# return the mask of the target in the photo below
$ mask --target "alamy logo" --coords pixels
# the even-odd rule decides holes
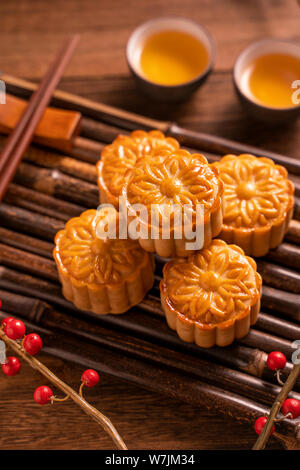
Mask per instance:
[[[293,89],[297,89],[292,93],[292,100],[293,104],[297,105],[300,104],[300,80],[295,80],[294,82],[293,80],[292,87]]]
[[[96,228],[96,234],[99,239],[127,239],[128,237],[135,240],[139,239],[148,239],[149,237],[153,240],[159,239],[168,240],[172,238],[180,240],[186,240],[185,246],[187,250],[198,250],[202,248],[204,241],[204,206],[198,203],[194,209],[188,204],[184,205],[176,204],[169,205],[165,204],[153,204],[149,207],[142,204],[133,204],[128,212],[125,201],[122,196],[119,199],[119,212],[117,218],[115,208],[110,204],[102,204],[97,209],[97,215],[95,220]]]
[[[6,362],[6,347],[4,342],[0,340],[0,364],[5,364]]]
[[[2,80],[0,80],[0,104],[6,104],[6,86],[4,81]]]
[[[300,356],[299,358],[300,352],[300,340],[296,340],[292,343],[291,347],[294,349],[296,349],[297,350],[293,352],[291,359],[293,364],[297,364],[296,365],[300,363]]]

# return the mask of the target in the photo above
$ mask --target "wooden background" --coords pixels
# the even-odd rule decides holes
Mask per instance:
[[[9,0],[0,4],[1,31],[0,36],[0,71],[28,79],[39,80],[66,34],[76,32],[81,34],[81,40],[75,55],[65,74],[60,88],[100,101],[159,118],[173,119],[190,128],[239,140],[300,158],[300,122],[274,128],[254,122],[245,114],[235,95],[232,84],[232,67],[239,52],[254,40],[268,36],[273,36],[300,42],[300,8],[295,0],[254,0],[250,1],[230,0],[80,0]],[[91,403],[110,416],[131,449],[250,449],[255,439],[254,429],[208,411],[172,401],[160,395],[102,376],[101,385],[88,391]],[[204,24],[213,35],[217,45],[217,57],[214,71],[201,89],[188,101],[179,105],[167,105],[152,103],[136,91],[134,81],[129,75],[125,59],[125,45],[131,31],[141,22],[159,15],[176,15],[189,17]],[[45,382],[40,375],[24,364],[18,377],[8,378],[0,374],[0,449],[108,449],[113,447],[109,438],[72,403],[66,403],[43,407],[34,404],[32,396],[35,388]],[[76,387],[80,380],[81,368],[41,354],[41,360],[68,383]],[[282,444],[272,438],[267,448],[282,448]]]

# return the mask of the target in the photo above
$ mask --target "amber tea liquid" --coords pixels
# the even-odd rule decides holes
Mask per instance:
[[[293,89],[291,84],[296,80],[300,80],[300,59],[291,55],[279,53],[270,53],[256,58],[246,69],[244,73],[247,78],[245,85],[249,94],[258,102],[264,105],[275,108],[284,108],[298,106],[292,100]]]
[[[143,48],[140,59],[140,65],[142,72],[146,79],[161,85],[178,85],[192,80],[201,74],[207,66],[209,61],[209,57],[208,52],[204,44],[194,36],[184,32],[183,31],[164,31],[154,34],[147,39]]]

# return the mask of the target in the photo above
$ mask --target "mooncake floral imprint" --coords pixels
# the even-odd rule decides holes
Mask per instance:
[[[224,209],[223,226],[220,237],[230,243],[235,243],[243,248],[247,255],[263,256],[272,248],[276,247],[281,243],[286,232],[292,215],[294,202],[293,198],[294,188],[285,168],[275,164],[271,159],[245,154],[239,156],[227,155],[212,165],[219,170],[219,174],[224,184]]]
[[[208,245],[213,237],[217,236],[221,229],[222,219],[222,203],[223,185],[218,176],[218,171],[209,165],[205,157],[200,154],[191,154],[184,149],[173,151],[159,149],[149,158],[142,158],[137,161],[135,167],[126,173],[126,182],[123,188],[123,195],[131,220],[136,219],[140,226],[147,229],[145,236],[140,236],[139,241],[142,247],[146,250],[166,257],[177,256],[187,256],[192,252],[186,247],[187,238],[184,231],[185,216],[188,212],[191,231],[203,229],[203,240],[204,246]],[[168,234],[164,237],[162,227],[164,219],[170,217],[170,229]],[[134,209],[133,205],[141,205],[147,209],[146,213],[147,219],[143,217]],[[157,236],[153,237],[153,213],[156,217]],[[201,222],[197,218],[198,210],[200,206],[203,211]]]
[[[174,138],[166,137],[162,132],[155,130],[148,132],[141,130],[137,130],[132,132],[129,136],[119,135],[111,144],[104,147],[101,154],[101,159],[97,165],[98,184],[100,192],[101,203],[112,203],[118,210],[119,200],[124,182],[124,176],[127,170],[134,167],[137,159],[141,157],[145,157],[151,155],[159,148],[174,150],[179,149],[179,143]]]
[[[105,209],[100,211],[92,210],[85,211],[81,215],[68,221],[64,229],[58,232],[55,238],[54,258],[57,265],[60,279],[62,283],[64,296],[75,304],[78,308],[92,311],[97,314],[114,313],[122,313],[141,301],[153,284],[153,272],[154,266],[152,257],[141,249],[137,241],[127,239],[121,240],[117,238],[113,239],[107,238],[100,239],[97,234],[97,224],[100,218],[105,216]],[[116,210],[114,215],[118,217]]]
[[[243,250],[235,245],[228,245],[222,240],[214,239],[209,247],[192,255],[185,260],[179,259],[166,263],[163,270],[163,279],[160,285],[162,306],[168,323],[171,328],[176,330],[181,339],[188,342],[193,342],[203,347],[210,347],[215,345],[224,346],[229,344],[236,338],[241,338],[247,334],[251,325],[255,323],[259,311],[262,280],[256,269],[256,263],[252,258],[245,256]]]

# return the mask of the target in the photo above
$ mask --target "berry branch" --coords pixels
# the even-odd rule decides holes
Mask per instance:
[[[110,436],[120,450],[127,450],[127,447],[109,419],[98,410],[90,405],[83,397],[83,387],[92,387],[98,384],[99,376],[95,370],[89,369],[84,371],[81,377],[81,383],[78,393],[52,373],[49,369],[34,357],[42,348],[43,344],[39,335],[34,332],[25,336],[25,326],[23,322],[12,317],[7,317],[1,322],[0,333],[0,339],[23,359],[33,368],[37,370],[65,394],[63,398],[56,397],[50,387],[43,385],[37,388],[34,393],[34,401],[41,405],[57,402],[62,402],[71,399],[82,408],[84,412],[97,421]],[[300,373],[300,362],[296,362],[285,383],[281,379],[281,372],[286,366],[286,357],[280,351],[273,351],[267,357],[267,367],[274,372],[278,383],[283,386],[272,407],[268,416],[261,416],[256,420],[254,428],[259,436],[252,450],[260,450],[265,448],[269,438],[275,430],[275,424],[288,418],[295,419],[300,416],[300,401],[295,398],[286,398],[293,387]],[[11,376],[15,375],[20,371],[21,363],[18,357],[10,356],[1,367],[4,374]],[[280,410],[282,415],[277,417]]]
[[[255,423],[255,430],[259,436],[252,449],[253,450],[263,450],[265,447],[271,434],[275,431],[275,423],[279,422],[286,418],[297,419],[300,415],[300,401],[292,398],[285,399],[291,390],[292,390],[295,383],[300,372],[300,361],[294,365],[285,383],[282,382],[280,378],[280,371],[286,366],[286,357],[281,352],[275,351],[269,354],[267,364],[270,369],[276,372],[276,376],[279,383],[283,385],[269,413],[268,417],[263,416],[257,419]],[[283,416],[279,418],[276,418],[281,408]]]
[[[82,391],[84,386],[91,387],[97,384],[99,379],[98,373],[91,369],[86,370],[81,377],[82,382],[78,393],[60,379],[54,374],[43,364],[33,356],[41,350],[42,346],[42,341],[38,334],[33,333],[24,337],[25,333],[25,326],[23,322],[12,317],[9,317],[3,320],[0,332],[0,339],[33,368],[37,370],[46,378],[65,394],[65,398],[59,398],[55,397],[51,389],[47,386],[38,387],[35,391],[34,396],[34,400],[41,405],[58,401],[64,401],[70,398],[88,415],[101,425],[110,436],[116,445],[120,450],[127,450],[126,445],[110,420],[98,410],[92,406],[83,398]],[[20,371],[21,363],[17,357],[11,356],[2,367],[3,372],[7,375],[15,375]],[[17,341],[22,339],[21,343]]]

